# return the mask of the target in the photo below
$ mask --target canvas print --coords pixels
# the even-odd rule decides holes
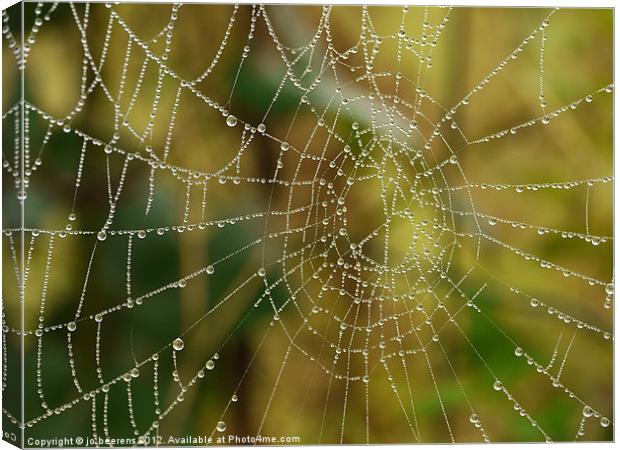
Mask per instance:
[[[613,12],[612,8],[493,7],[255,4],[26,2],[2,11],[2,435],[9,444],[28,448],[527,442],[613,441],[613,185]]]

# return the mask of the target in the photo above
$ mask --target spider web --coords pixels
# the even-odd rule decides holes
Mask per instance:
[[[456,17],[474,14],[470,9],[394,7],[325,7],[82,4],[36,3],[31,8],[22,44],[8,11],[3,11],[3,42],[26,73],[37,56],[57,65],[37,44],[46,45],[45,29],[62,19],[80,65],[78,90],[69,112],[56,115],[34,101],[38,88],[27,85],[25,98],[3,112],[5,203],[4,245],[3,376],[5,439],[11,425],[25,430],[27,436],[59,436],[63,417],[83,417],[78,430],[107,446],[129,438],[140,444],[197,444],[168,438],[186,432],[179,422],[201,420],[191,427],[196,436],[300,436],[302,443],[433,442],[609,439],[611,416],[612,306],[614,289],[611,262],[610,222],[611,206],[610,144],[601,143],[590,167],[546,172],[519,155],[520,137],[544,136],[555,124],[578,122],[594,110],[602,123],[610,118],[612,85],[602,83],[562,102],[547,91],[555,21],[571,12],[531,9],[518,41],[464,91],[448,94],[434,90],[436,58]],[[206,14],[223,27],[205,31],[215,52],[175,53],[175,38],[191,15]],[[21,285],[25,311],[24,416],[6,400],[19,384],[19,357],[11,348],[22,334],[15,307]],[[202,255],[181,264],[171,280],[164,270],[177,249]],[[350,13],[360,31],[354,43],[341,44],[342,17]],[[506,84],[513,76],[529,105],[524,115]],[[205,131],[202,144],[185,139],[180,122]],[[514,158],[507,173],[491,173],[497,155]],[[561,162],[588,150],[568,141]],[[308,37],[294,29],[306,12],[313,27]],[[144,32],[131,8],[164,20],[149,19]],[[20,225],[11,204],[24,205],[27,219]],[[535,77],[519,79],[521,67],[535,66]],[[548,404],[558,405],[566,415],[555,420]],[[541,144],[540,167],[553,151]],[[490,111],[484,95],[502,98]],[[192,75],[180,60],[197,60]],[[493,121],[502,104],[511,114]],[[51,203],[62,213],[38,213]]]

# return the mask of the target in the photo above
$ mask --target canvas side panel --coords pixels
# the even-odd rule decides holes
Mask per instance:
[[[2,333],[2,401],[3,411],[2,418],[3,440],[18,446],[23,446],[20,424],[22,420],[23,384],[23,367],[22,308],[20,291],[23,255],[23,234],[21,230],[22,206],[20,193],[22,176],[22,140],[23,119],[21,99],[22,91],[22,72],[20,68],[22,33],[22,4],[18,3],[3,11],[2,88],[2,131],[3,146],[2,205],[3,229],[2,250],[3,262]]]

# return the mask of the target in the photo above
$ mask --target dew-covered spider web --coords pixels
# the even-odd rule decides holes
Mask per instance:
[[[31,446],[57,446],[63,437],[78,445],[330,444],[351,443],[611,440],[612,432],[613,309],[612,234],[612,10],[249,5],[28,3],[16,7],[3,11],[3,264],[3,438]]]

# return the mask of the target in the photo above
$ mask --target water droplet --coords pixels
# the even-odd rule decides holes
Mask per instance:
[[[238,396],[235,394],[233,394],[231,398],[232,403],[233,402],[237,402],[238,400]]]
[[[205,366],[208,370],[212,370],[215,366],[215,364],[213,360],[208,360]]]
[[[136,367],[135,367],[131,369],[130,373],[131,377],[136,378],[139,376],[140,372],[138,368]]]
[[[175,351],[179,351],[183,350],[184,346],[184,341],[180,338],[176,338],[173,342],[173,347]]]
[[[457,164],[458,162],[458,157],[456,155],[452,155],[449,160],[451,164]]]
[[[226,119],[226,124],[230,127],[234,127],[237,123],[237,118],[233,115],[228,115]]]
[[[263,133],[266,131],[266,125],[262,123],[257,126],[257,128],[258,132]]]
[[[614,284],[612,283],[610,283],[605,286],[605,292],[609,295],[613,295],[614,293]]]
[[[185,279],[182,279],[178,281],[178,284],[179,288],[184,288],[186,285],[187,284]]]
[[[138,236],[138,238],[143,239],[145,238],[147,234],[145,230],[139,230],[137,234]]]
[[[105,241],[107,237],[107,234],[105,230],[102,230],[97,233],[97,237],[99,241]]]
[[[493,217],[488,219],[488,223],[493,226],[497,224],[497,219]]]
[[[364,375],[362,378],[362,381],[365,383],[369,383],[369,377],[368,375]]]
[[[214,273],[214,266],[212,265],[208,265],[206,269],[206,273],[209,274],[209,275]]]
[[[474,413],[472,413],[469,419],[471,423],[478,423],[479,421],[479,420],[478,416]]]
[[[226,425],[224,421],[219,421],[216,428],[217,428],[217,431],[222,432],[224,432],[226,429]]]
[[[494,390],[499,391],[503,389],[503,384],[498,380],[494,382],[493,387]]]
[[[67,329],[72,332],[76,330],[76,326],[77,327],[75,322],[69,322],[67,325]]]
[[[263,269],[262,266],[258,271],[258,273],[257,271],[258,276],[263,277],[266,275],[266,271],[264,267]]]
[[[94,320],[98,323],[101,323],[103,319],[103,315],[100,313],[99,313],[94,316]]]
[[[603,416],[600,420],[600,425],[605,428],[609,426],[610,424],[610,420],[608,418],[604,417]]]
[[[584,417],[590,417],[593,415],[593,411],[590,407],[586,405],[583,409],[583,411],[582,413]]]
[[[517,347],[514,351],[514,354],[518,357],[522,356],[524,353],[523,349],[521,347]]]
[[[280,146],[281,150],[284,151],[288,151],[289,149],[289,144],[286,142],[282,142]]]

